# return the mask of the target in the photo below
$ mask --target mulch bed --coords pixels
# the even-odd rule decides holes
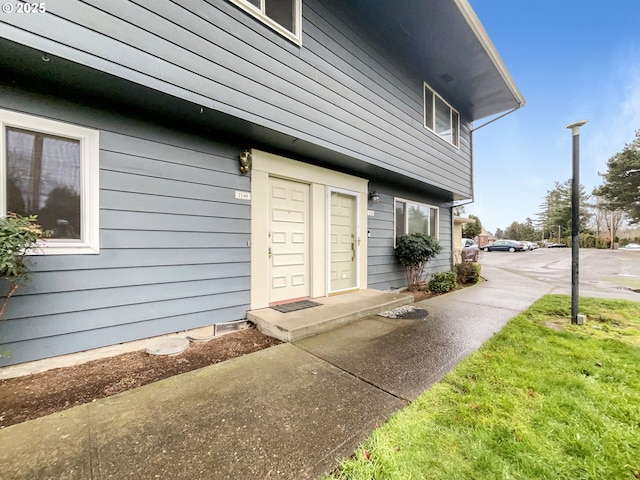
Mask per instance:
[[[207,342],[191,344],[187,350],[177,356],[152,356],[143,351],[132,352],[97,360],[74,366],[61,368],[22,377],[0,380],[0,428],[6,427],[43,416],[112,395],[166,378],[221,362],[267,348],[282,343],[278,340],[264,335],[253,327],[213,339]]]

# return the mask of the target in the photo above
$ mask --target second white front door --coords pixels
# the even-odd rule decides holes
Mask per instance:
[[[268,253],[270,262],[269,287],[269,299],[270,303],[291,299],[308,297],[310,293],[310,269],[309,254],[310,250],[309,217],[309,185],[307,184],[269,176],[269,248]]]
[[[330,210],[329,235],[329,293],[333,293],[352,290],[358,287],[358,263],[359,249],[358,226],[358,207],[357,194],[331,190],[329,205]]]

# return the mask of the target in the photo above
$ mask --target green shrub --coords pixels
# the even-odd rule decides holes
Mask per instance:
[[[440,252],[442,248],[437,238],[427,235],[419,233],[415,233],[408,235],[404,235],[399,238],[395,252],[398,259],[405,268],[408,282],[408,290],[415,291],[423,280],[425,267],[428,261],[436,256]]]
[[[597,236],[592,234],[586,233],[580,233],[579,236],[580,248],[596,248],[603,249],[608,248],[608,243],[606,239]],[[569,247],[572,243],[572,237],[568,237],[566,242]]]
[[[472,283],[473,284],[477,283],[480,279],[481,269],[481,265],[476,262],[472,262],[463,260],[462,262],[456,265],[455,270],[457,278],[457,283],[460,284]]]
[[[7,293],[0,307],[0,319],[4,311],[8,301],[20,284],[24,283],[29,277],[29,271],[25,257],[29,249],[36,247],[38,240],[47,235],[36,222],[36,216],[23,217],[10,212],[6,217],[0,217],[0,280],[7,280],[9,287]]]
[[[457,276],[455,272],[450,271],[448,272],[442,272],[434,273],[429,281],[428,286],[429,290],[436,293],[445,293],[455,288],[457,284],[456,280]]]
[[[468,283],[472,283],[474,284],[479,282],[480,281],[481,273],[481,264],[476,262],[475,261],[472,265],[472,273],[467,278]]]

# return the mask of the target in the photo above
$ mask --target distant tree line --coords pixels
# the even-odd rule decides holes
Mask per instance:
[[[612,238],[617,241],[616,235],[619,228],[626,223],[631,224],[640,224],[640,130],[636,132],[634,141],[626,145],[623,150],[610,158],[607,163],[607,171],[599,174],[604,182],[592,191],[591,195],[586,194],[583,184],[579,189],[579,223],[580,241],[583,246],[603,247],[612,246],[608,240]],[[554,188],[548,190],[537,214],[534,219],[526,218],[524,222],[513,221],[504,231],[500,228],[496,229],[495,237],[532,241],[551,241],[569,244],[571,235],[571,178],[563,182],[555,182]]]

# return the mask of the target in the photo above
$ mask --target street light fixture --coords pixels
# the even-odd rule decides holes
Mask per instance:
[[[572,215],[572,271],[571,324],[578,324],[579,284],[579,185],[579,128],[588,122],[583,120],[571,124],[565,127],[572,130],[572,159],[573,167],[572,190],[572,203],[571,207]]]

